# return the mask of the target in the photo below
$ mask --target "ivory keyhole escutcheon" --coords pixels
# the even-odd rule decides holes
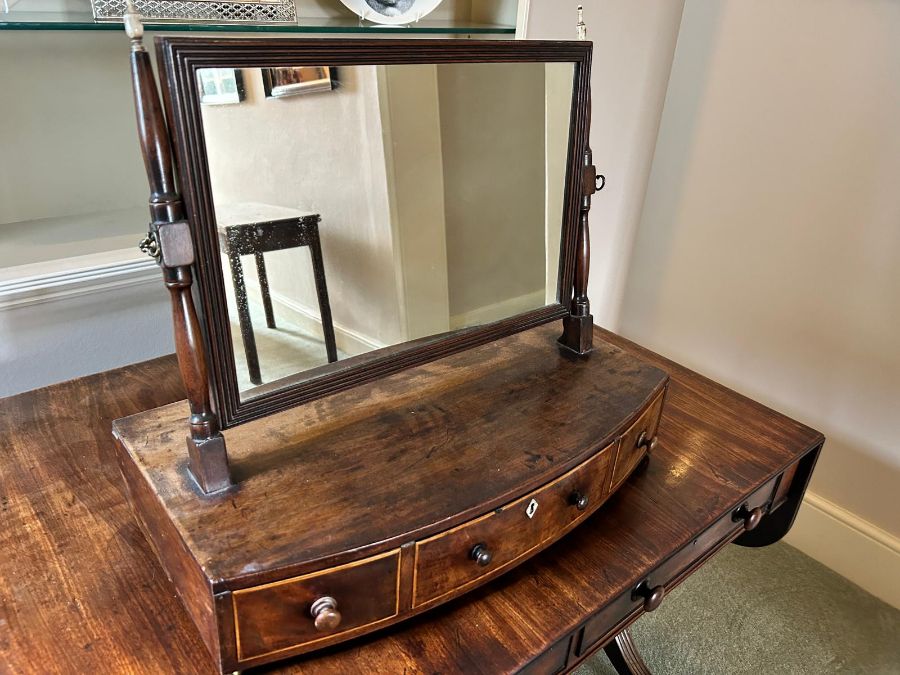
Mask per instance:
[[[538,502],[532,498],[528,504],[526,510],[526,514],[529,519],[533,518],[538,508]]]

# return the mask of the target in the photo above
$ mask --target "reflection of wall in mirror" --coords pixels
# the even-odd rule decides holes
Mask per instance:
[[[282,100],[264,99],[259,70],[245,70],[246,102],[229,108],[204,108],[203,116],[215,203],[261,202],[321,213],[320,231],[338,348],[348,354],[506,316],[545,305],[556,293],[556,272],[572,77],[571,64],[548,64],[528,64],[489,64],[417,65],[341,68],[342,87],[334,92]],[[276,313],[293,312],[292,318],[306,319],[315,334],[316,298],[306,250],[267,253],[266,260]],[[252,259],[245,260],[245,272],[251,298],[258,297]]]
[[[445,188],[447,247],[451,327],[461,327],[499,318],[544,305],[545,255],[544,63],[498,64],[455,64],[438,66],[438,79]]]
[[[409,337],[496,320],[555,301],[557,292],[558,256],[571,101],[572,63],[536,64],[507,64],[399,65],[379,68],[390,200],[397,246],[401,249],[401,304],[406,306]]]

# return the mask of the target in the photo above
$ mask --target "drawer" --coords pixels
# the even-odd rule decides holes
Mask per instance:
[[[319,641],[393,617],[398,613],[399,549],[386,554],[298,577],[234,592],[233,597],[238,661],[246,660]],[[326,597],[334,598],[339,619],[337,625],[328,625],[336,619],[333,612],[328,616],[323,616],[318,630],[310,612],[315,602]]]
[[[610,490],[614,491],[630,474],[648,450],[651,441],[655,441],[666,389],[664,389],[651,404],[622,436],[614,466]]]
[[[609,478],[608,474],[615,448],[613,443],[582,464],[550,483],[480,518],[416,543],[413,607],[420,606],[461,590],[501,571],[545,542],[556,539],[594,510],[604,499]],[[482,555],[477,561],[476,546]]]
[[[769,510],[777,481],[777,477],[770,480],[752,493],[737,509],[721,517],[693,540],[672,555],[649,574],[645,581],[649,590],[661,586],[665,594],[677,585],[690,572],[701,565],[722,546],[733,540],[746,530],[742,518],[746,512],[759,507],[765,512]],[[616,598],[602,611],[586,622],[577,652],[581,656],[591,651],[620,628],[618,624],[611,629],[615,622],[622,620],[641,610],[642,598],[633,596],[631,589]]]

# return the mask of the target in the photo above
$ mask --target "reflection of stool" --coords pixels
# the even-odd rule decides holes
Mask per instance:
[[[296,217],[234,225],[222,225],[224,218],[220,218],[219,235],[220,246],[229,259],[240,324],[241,333],[251,382],[258,385],[262,383],[259,361],[247,297],[244,275],[240,255],[254,255],[257,268],[268,328],[276,328],[263,253],[304,246],[309,246],[328,361],[333,362],[337,360],[335,339],[318,231],[319,215],[314,214]]]

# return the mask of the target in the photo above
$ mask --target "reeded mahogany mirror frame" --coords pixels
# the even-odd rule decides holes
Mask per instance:
[[[197,291],[210,367],[210,384],[215,409],[224,428],[296,406],[355,385],[500,338],[568,315],[575,270],[575,255],[582,187],[582,161],[586,147],[591,46],[584,42],[432,40],[243,39],[162,37],[156,39],[160,77],[176,153],[181,188],[196,250]],[[423,338],[373,352],[370,358],[360,357],[343,369],[340,362],[324,367],[325,373],[309,378],[310,371],[300,374],[302,380],[242,401],[239,392],[220,255],[199,98],[197,71],[204,68],[263,68],[283,66],[402,64],[489,63],[501,62],[573,62],[573,93],[556,303],[485,325]]]
[[[222,429],[272,414],[383,376],[489,342],[558,319],[562,319],[561,350],[581,357],[591,352],[592,326],[587,290],[589,259],[588,217],[592,194],[601,188],[589,149],[591,43],[582,42],[423,40],[246,39],[157,37],[156,42],[166,113],[165,117],[146,48],[140,16],[130,4],[123,21],[131,44],[131,67],[138,131],[150,187],[150,228],[140,248],[158,260],[171,298],[177,356],[190,407],[188,446],[190,471],[205,494],[233,485]],[[285,66],[478,63],[561,62],[573,63],[573,92],[560,247],[557,302],[492,323],[428,337],[374,351],[308,379],[241,401],[238,387],[202,125],[197,71],[204,68],[261,68]],[[173,167],[177,167],[184,198],[176,185]],[[170,128],[179,160],[173,162]],[[194,304],[194,294],[199,298],[201,322]]]

